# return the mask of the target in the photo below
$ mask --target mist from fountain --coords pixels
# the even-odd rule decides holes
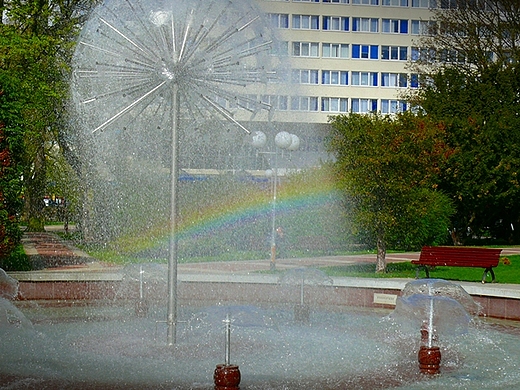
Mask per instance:
[[[96,306],[68,305],[48,308],[27,301],[20,310],[9,300],[17,295],[13,281],[1,274],[0,325],[3,340],[0,346],[0,381],[11,389],[38,388],[169,389],[212,389],[212,369],[224,359],[224,314],[231,325],[232,362],[240,364],[243,378],[242,389],[294,389],[461,388],[518,388],[518,333],[497,331],[476,321],[473,304],[458,291],[433,285],[413,284],[403,292],[392,315],[335,308],[313,307],[306,322],[295,321],[288,305],[248,304],[187,302],[179,307],[178,341],[173,349],[164,343],[167,313],[164,303],[168,282],[164,265],[142,264],[128,266],[116,299]],[[183,167],[223,167],[220,157],[236,147],[231,141],[250,130],[243,124],[252,120],[272,126],[272,104],[251,96],[276,95],[281,86],[272,82],[280,76],[280,57],[270,55],[276,40],[261,13],[247,0],[181,0],[140,1],[110,0],[97,7],[82,33],[74,61],[73,96],[78,115],[78,153],[86,157],[81,168],[86,179],[84,232],[87,238],[104,245],[115,236],[132,232],[161,230],[156,240],[169,235],[157,227],[166,225],[174,159]],[[442,375],[425,378],[418,373],[416,355],[424,320],[443,350]],[[119,297],[150,299],[145,316],[136,316],[135,307]],[[312,303],[314,289],[304,290],[305,275],[297,274],[300,296]],[[226,148],[217,152],[209,147],[219,143]]]
[[[313,306],[308,323],[302,323],[294,320],[290,304],[232,303],[185,305],[180,306],[179,341],[173,349],[164,345],[164,297],[149,297],[151,304],[146,317],[137,317],[131,301],[102,302],[95,306],[72,305],[47,307],[27,302],[14,312],[12,302],[3,299],[0,313],[8,313],[11,319],[1,323],[2,341],[0,348],[0,383],[13,389],[27,388],[26,384],[76,389],[212,389],[212,371],[216,364],[225,361],[225,319],[229,318],[231,326],[231,363],[240,365],[242,376],[241,389],[370,389],[385,389],[397,387],[404,389],[475,389],[488,388],[493,389],[516,388],[520,382],[520,376],[517,370],[519,329],[485,323],[461,309],[462,305],[454,299],[438,295],[434,306],[437,310],[433,325],[436,331],[435,341],[442,351],[441,374],[430,377],[421,376],[417,364],[417,351],[421,343],[420,329],[429,295],[413,294],[402,299],[391,314],[338,307],[333,310]],[[317,300],[310,289],[310,300]]]

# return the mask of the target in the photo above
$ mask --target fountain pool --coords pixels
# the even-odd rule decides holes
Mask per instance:
[[[439,389],[493,389],[516,388],[520,385],[520,375],[516,369],[518,359],[520,327],[474,320],[464,330],[438,339],[443,355],[440,375],[426,376],[418,372],[417,351],[420,341],[419,330],[404,327],[389,310],[368,310],[345,308],[312,310],[309,322],[302,324],[294,321],[291,307],[284,305],[219,305],[183,306],[179,308],[179,340],[173,348],[164,345],[164,305],[151,305],[147,318],[136,318],[132,304],[85,306],[60,305],[58,301],[51,307],[42,307],[36,302],[18,302],[19,310],[10,301],[2,299],[1,308],[9,318],[2,323],[0,378],[1,388],[18,389],[34,388],[107,389],[213,389],[212,375],[215,365],[224,361],[224,325],[222,320],[227,312],[238,319],[232,323],[230,363],[239,364],[242,375],[241,389],[390,389]]]

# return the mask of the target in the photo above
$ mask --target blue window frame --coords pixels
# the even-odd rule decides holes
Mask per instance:
[[[376,59],[376,61],[379,57],[379,46],[377,45],[367,45],[353,44],[352,47],[352,58],[357,59]]]

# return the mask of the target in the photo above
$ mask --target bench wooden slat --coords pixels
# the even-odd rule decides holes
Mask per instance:
[[[501,249],[465,247],[439,247],[425,246],[422,249],[419,259],[410,262],[424,268],[426,272],[427,277],[429,277],[428,266],[446,266],[469,267],[476,267],[485,269],[482,281],[484,283],[488,271],[492,277],[492,281],[494,281],[494,273],[492,268],[498,266]],[[419,270],[418,267],[417,276]]]

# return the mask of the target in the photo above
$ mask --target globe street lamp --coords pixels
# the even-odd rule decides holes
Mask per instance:
[[[277,232],[276,223],[276,207],[277,193],[278,171],[278,150],[285,150],[294,151],[298,149],[300,145],[300,141],[299,137],[285,131],[281,132],[277,133],[274,139],[274,146],[271,151],[260,152],[260,153],[273,155],[274,159],[272,169],[266,171],[266,176],[271,176],[273,198],[272,199],[271,226],[271,232],[270,243],[271,247],[270,266],[270,270],[274,271],[276,268],[277,238],[277,234],[283,234],[282,231]],[[257,131],[252,134],[251,144],[254,148],[263,148],[267,143],[267,135],[261,131]]]

